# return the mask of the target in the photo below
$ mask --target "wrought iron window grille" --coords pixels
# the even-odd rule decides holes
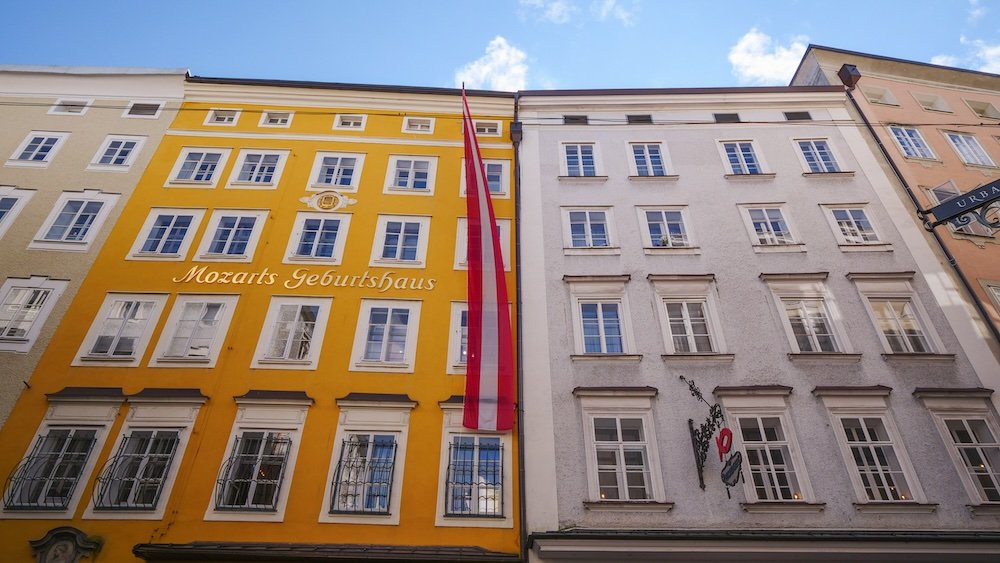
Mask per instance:
[[[5,486],[4,505],[5,510],[64,510],[68,507],[87,461],[97,439],[95,429],[51,429],[47,434],[39,437],[31,451],[9,475]]]
[[[235,438],[230,456],[223,464],[217,479],[215,509],[227,511],[250,511],[275,512],[292,442],[286,432],[243,432]]]
[[[165,480],[173,461],[179,442],[178,432],[174,430],[137,430],[122,439],[116,454],[107,461],[96,481],[93,498],[95,510],[155,510],[162,492]]]
[[[342,442],[342,446],[332,488],[330,514],[368,514],[389,515],[397,444],[395,435],[369,434],[353,434]]]
[[[457,436],[449,446],[449,460],[445,494],[445,516],[504,518],[503,471],[503,447],[499,438],[493,438],[466,436]]]

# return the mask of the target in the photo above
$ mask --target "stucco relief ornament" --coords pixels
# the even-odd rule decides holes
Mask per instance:
[[[357,203],[357,200],[351,198],[335,190],[328,190],[311,195],[313,196],[300,198],[299,201],[318,211],[327,212],[332,212]]]
[[[96,553],[101,544],[99,538],[90,538],[81,530],[69,526],[54,528],[48,531],[45,536],[39,539],[29,541],[36,563],[78,563],[82,557],[90,557]]]

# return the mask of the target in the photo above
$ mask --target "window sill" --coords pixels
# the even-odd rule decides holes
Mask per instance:
[[[214,188],[214,181],[210,180],[206,181],[202,180],[187,180],[173,179],[168,182],[167,187],[185,187],[208,188]]]
[[[763,501],[754,503],[745,502],[740,504],[744,512],[753,513],[767,513],[771,514],[788,513],[817,513],[821,512],[825,509],[826,503],[813,503],[802,501]]]
[[[374,267],[386,267],[409,268],[417,269],[426,267],[423,261],[411,260],[399,260],[379,259],[371,261],[370,265]]]
[[[588,354],[574,354],[569,357],[573,361],[608,361],[631,362],[640,362],[643,356],[639,354],[590,353]]]
[[[932,513],[936,511],[938,505],[935,503],[923,503],[904,501],[898,502],[884,502],[854,503],[856,511],[861,513],[880,514],[915,514]]]
[[[84,170],[91,171],[120,173],[128,173],[132,164],[124,165],[108,165],[90,164]]]
[[[411,364],[406,362],[389,362],[367,361],[359,361],[354,363],[355,367],[361,370],[370,369],[374,369],[380,371],[399,371],[406,370],[411,368]]]
[[[985,504],[967,505],[968,508],[974,517],[981,516],[1000,516],[1000,503],[983,503]]]
[[[764,179],[768,180],[776,178],[776,173],[770,173],[741,174],[724,174],[724,178],[728,180],[741,180]]]
[[[307,366],[312,364],[313,360],[306,359],[302,360],[298,360],[277,358],[260,358],[255,361],[256,364],[277,365],[302,366]]]
[[[660,356],[664,361],[671,362],[684,362],[688,361],[699,362],[733,362],[735,355],[731,353],[676,353],[674,354],[664,354]]]
[[[921,353],[882,353],[883,360],[888,361],[911,362],[928,362],[943,363],[955,361],[955,354]]]
[[[584,501],[583,504],[586,510],[598,512],[669,512],[674,506],[674,502],[648,501]]]
[[[411,188],[396,186],[386,186],[384,192],[385,193],[396,194],[411,195],[430,196],[434,195],[433,189],[429,188]]]
[[[16,344],[27,343],[31,341],[26,338],[0,336],[0,343],[9,343]]]
[[[892,245],[887,243],[867,243],[863,244],[838,244],[839,249],[843,252],[892,252],[893,250]]]
[[[903,155],[904,160],[916,163],[926,166],[935,164],[939,165],[943,165],[945,163],[943,161],[937,158],[924,158],[920,157],[910,156]]]
[[[183,364],[209,364],[212,360],[211,358],[177,357],[160,357],[156,359],[156,363]]]
[[[290,263],[305,263],[329,265],[339,265],[340,261],[338,257],[325,257],[303,256],[288,256],[285,260]]]
[[[564,255],[621,255],[621,247],[563,247]]]
[[[79,360],[83,362],[102,362],[125,363],[135,362],[138,358],[131,356],[119,356],[115,357],[105,356],[86,355],[80,356]]]
[[[245,255],[214,254],[213,254],[201,254],[196,259],[200,261],[247,261],[249,256]]]
[[[986,165],[974,163],[963,162],[964,166],[968,169],[973,170],[977,170],[983,172],[986,176],[991,176],[996,173],[1000,172],[1000,167],[993,165]]]
[[[134,259],[147,260],[155,260],[174,261],[183,259],[183,255],[177,254],[158,253],[150,252],[138,252],[132,254],[130,257]]]
[[[814,362],[843,364],[860,362],[863,354],[847,353],[804,352],[790,353],[787,355],[789,360],[796,363],[805,363]]]
[[[693,255],[700,254],[700,247],[696,246],[673,247],[663,246],[658,246],[654,247],[643,247],[644,254],[649,255]]]
[[[637,176],[632,175],[628,176],[629,181],[650,182],[671,181],[675,181],[679,179],[679,175],[673,174],[668,175]]]
[[[789,244],[751,244],[755,253],[803,253],[807,251],[804,243],[793,243]]]
[[[347,185],[319,183],[315,183],[307,185],[307,190],[314,191],[327,191],[348,192],[353,193],[358,191],[358,187],[354,185]]]
[[[11,159],[6,162],[6,166],[15,167],[38,168],[47,168],[51,161],[35,161],[23,160]]]
[[[273,182],[231,182],[225,186],[228,189],[250,189],[271,190],[276,189],[277,185]]]
[[[838,171],[836,172],[803,172],[801,176],[808,178],[836,178],[855,177],[855,171]]]
[[[558,176],[558,181],[563,182],[577,182],[598,183],[602,183],[608,181],[608,176],[600,176],[596,175],[590,176],[566,176]]]

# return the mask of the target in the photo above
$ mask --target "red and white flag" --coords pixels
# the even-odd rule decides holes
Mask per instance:
[[[468,231],[468,327],[466,388],[464,401],[463,426],[471,429],[495,431],[509,430],[513,427],[514,407],[514,378],[513,351],[508,298],[502,252],[484,167],[463,86],[463,117]]]

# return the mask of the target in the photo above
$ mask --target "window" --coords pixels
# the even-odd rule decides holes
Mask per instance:
[[[199,209],[183,209],[153,208],[148,216],[130,252],[130,257],[136,259],[185,260],[194,235],[204,215],[205,210]]]
[[[28,248],[50,250],[75,251],[87,251],[91,242],[95,239],[110,211],[120,196],[116,194],[103,193],[96,190],[85,190],[81,192],[64,192],[57,200],[52,210]]]
[[[84,344],[82,351],[83,360],[125,360],[131,362],[138,362],[142,355],[165,298],[164,296],[151,296],[145,297],[110,293]]]
[[[434,127],[434,118],[405,117],[403,123],[403,132],[428,134],[433,133]]]
[[[245,150],[240,153],[229,180],[228,187],[253,188],[273,188],[277,185],[289,151],[249,151]]]
[[[615,246],[615,242],[612,238],[613,226],[611,222],[611,208],[584,209],[580,208],[563,208],[564,232],[564,249],[610,249]]]
[[[217,183],[222,170],[229,155],[231,149],[213,149],[183,148],[170,176],[170,185],[201,185],[205,187],[214,187]]]
[[[621,304],[617,302],[580,302],[580,312],[584,349],[584,353],[619,354],[624,352],[624,347],[620,314]]]
[[[805,299],[783,298],[781,302],[785,312],[785,317],[791,329],[799,352],[840,352],[839,347],[830,322],[830,317],[823,299]]]
[[[484,136],[497,137],[501,136],[502,126],[501,121],[491,121],[475,120],[474,123],[476,134],[478,136]]]
[[[8,166],[48,167],[70,133],[60,132],[31,131],[18,148],[13,153],[7,163]]]
[[[112,510],[116,509],[147,510],[155,509],[163,491],[166,478],[174,460],[180,440],[179,432],[173,429],[159,430],[136,430],[130,432],[120,441],[116,454],[111,458],[98,478],[94,495],[94,510]]]
[[[930,324],[926,321],[927,315],[914,292],[909,280],[912,279],[912,273],[902,273],[897,276],[861,273],[848,275],[856,284],[878,333],[886,355],[901,354],[933,354],[943,349],[943,345]]]
[[[633,348],[627,303],[625,296],[625,284],[628,280],[627,276],[564,276],[564,280],[570,284],[570,291],[573,302],[573,320],[577,355],[631,355]]]
[[[586,144],[564,144],[565,166],[566,176],[575,177],[596,177],[596,169],[595,145],[591,143]]]
[[[28,278],[8,278],[0,288],[0,351],[28,352],[38,335],[54,305],[68,284],[66,280],[57,280],[42,276],[32,276]]]
[[[794,354],[825,353],[830,354],[847,352],[848,348],[846,334],[841,324],[842,317],[825,285],[826,273],[817,274],[762,274],[761,278],[768,285],[780,313],[783,326]]]
[[[358,187],[364,158],[363,154],[329,153],[319,152],[310,175],[311,183],[308,189],[335,189],[345,191],[356,191]]]
[[[79,99],[60,99],[50,107],[48,114],[77,115],[84,115],[87,111],[93,100]]]
[[[994,233],[993,229],[981,223],[971,214],[965,214],[953,220],[969,221],[965,225],[957,226],[949,221],[948,226],[952,232],[980,236],[993,237]],[[954,181],[950,180],[940,185],[929,189],[927,192],[933,204],[940,204],[962,194]]]
[[[145,142],[145,137],[132,137],[108,136],[96,154],[88,169],[93,170],[116,170],[121,171],[129,169]]]
[[[916,128],[897,125],[891,125],[889,129],[895,140],[905,157],[909,158],[924,159],[936,159],[935,155],[925,141],[920,133]]]
[[[448,355],[446,373],[451,374],[458,374],[465,373],[468,349],[468,330],[469,318],[467,302],[451,302],[450,331],[448,347]]]
[[[673,355],[718,355],[724,352],[725,346],[722,335],[713,275],[651,275],[650,279],[659,304],[658,310],[667,353]]]
[[[503,516],[503,449],[500,436],[455,435],[449,445],[449,460],[446,485],[446,498],[445,515],[450,516],[471,516],[490,517]]]
[[[666,176],[669,170],[666,166],[661,143],[632,143],[630,144],[635,170],[635,176],[644,177],[649,177]]]
[[[334,124],[334,129],[365,130],[367,115],[357,114],[339,114],[335,117]]]
[[[809,173],[833,173],[842,171],[841,170],[826,139],[817,139],[813,140],[795,140],[807,167]]]
[[[940,96],[933,94],[928,94],[915,92],[911,92],[914,98],[922,108],[929,111],[946,112],[951,112],[951,109],[945,100]]]
[[[3,236],[13,223],[18,215],[34,194],[35,190],[29,190],[17,188],[13,186],[4,186],[0,185],[0,238],[4,237]]]
[[[974,135],[954,132],[945,132],[945,135],[964,163],[974,165],[992,167],[997,166],[980,144]]]
[[[986,102],[971,100],[965,100],[966,103],[973,112],[978,116],[982,118],[993,119],[1000,119],[1000,112],[994,104]]]
[[[4,501],[4,510],[66,510],[70,504],[98,438],[98,429],[82,427],[52,427],[44,434],[37,437],[32,449],[15,470],[10,479]]]
[[[394,267],[401,267],[420,268],[424,267],[429,233],[430,217],[421,217],[386,215],[380,215],[378,220],[376,237],[373,246],[370,265],[375,266],[390,264]]]
[[[272,511],[277,511],[278,496],[286,471],[291,445],[291,437],[287,432],[275,431],[246,431],[240,433],[234,439],[230,455],[223,466],[216,489],[215,510]]]
[[[493,199],[509,197],[510,175],[510,161],[506,160],[488,160],[483,160],[488,191]],[[460,175],[460,195],[465,198],[467,193],[465,171],[465,159],[463,158],[461,164]]]
[[[396,453],[396,436],[392,434],[364,433],[350,433],[341,445],[330,509],[330,513],[361,513],[388,514],[392,492],[392,478]]]
[[[193,364],[201,364],[205,367],[214,367],[226,335],[238,299],[237,295],[202,295],[180,294],[177,298],[169,315],[150,365],[158,367],[189,367]]]
[[[428,195],[433,194],[437,157],[425,158],[402,156],[390,156],[387,176],[385,193],[398,192],[420,193]]]
[[[585,125],[589,123],[588,116],[584,115],[563,115],[563,124],[568,125]]]
[[[456,241],[455,261],[454,266],[455,269],[468,269],[468,222],[466,217],[458,217],[458,223]],[[500,241],[501,249],[501,253],[505,270],[510,271],[510,259],[511,223],[511,219],[496,219],[496,231]]]
[[[655,248],[686,248],[692,246],[689,233],[685,225],[684,208],[652,209],[645,209],[639,208],[640,221],[645,223],[646,229],[643,246]]]
[[[158,118],[160,112],[164,105],[162,102],[131,102],[121,117],[132,118],[137,118],[154,119]]]
[[[232,109],[213,109],[208,112],[204,125],[235,126],[240,114],[240,110]]]
[[[1000,502],[1000,443],[995,432],[985,417],[973,418],[945,418],[943,422],[951,439],[951,444],[962,460],[964,471],[975,485],[979,494],[977,499],[981,502]]]
[[[865,206],[824,205],[827,216],[839,244],[855,246],[872,245],[884,245],[869,216]]]
[[[626,124],[653,124],[652,114],[637,114],[635,115],[626,115]]]
[[[310,298],[275,296],[271,301],[256,350],[252,367],[268,369],[316,369],[317,367],[332,300],[331,298]]]
[[[706,311],[706,303],[702,301],[688,301],[667,300],[663,302],[665,309],[668,328],[674,353],[682,354],[687,353],[710,353],[715,352]]]
[[[720,142],[720,146],[723,153],[724,160],[727,164],[729,175],[753,175],[764,174],[764,167],[755,150],[753,141],[726,141]]]
[[[284,111],[263,111],[261,117],[259,124],[260,127],[285,128],[289,127],[292,119],[292,112]]]
[[[313,212],[301,212],[296,215],[296,220],[286,253],[285,263],[305,262],[315,262],[336,265],[341,263],[351,218],[349,214]]]
[[[252,258],[265,221],[268,214],[267,210],[215,210],[212,215],[199,248],[195,260],[202,261],[231,261],[250,262]]]
[[[421,304],[419,301],[373,300],[362,300],[353,349],[351,371],[396,371],[412,374],[415,360]]]
[[[861,86],[861,91],[870,103],[889,105],[899,105],[897,100],[890,90],[886,88],[875,86],[867,85],[865,86]]]
[[[740,117],[738,113],[713,113],[713,118],[716,123],[738,123],[741,121]]]
[[[811,121],[812,119],[810,112],[806,111],[793,111],[789,112],[783,112],[784,116],[787,121]]]
[[[744,220],[749,232],[754,246],[800,246],[793,236],[790,225],[786,219],[782,208],[777,206],[758,206],[747,205],[742,207]]]

